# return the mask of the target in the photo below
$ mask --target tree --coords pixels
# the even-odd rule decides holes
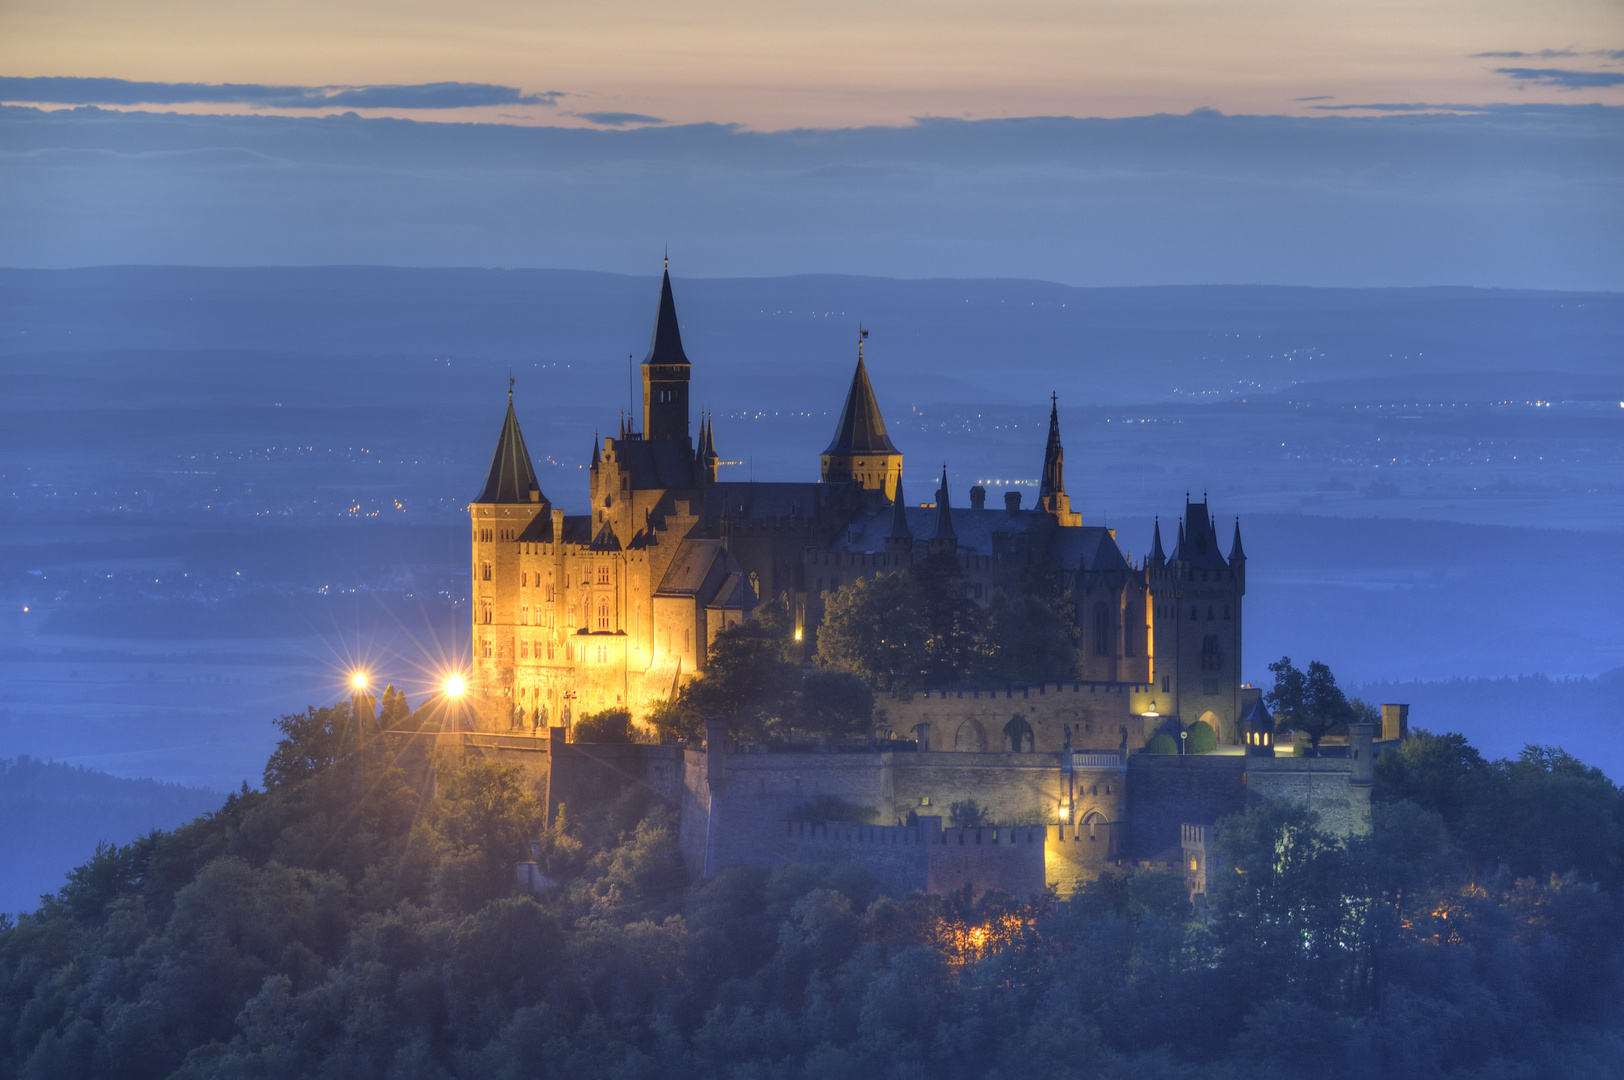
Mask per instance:
[[[822,666],[852,671],[866,680],[872,688],[910,691],[919,688],[926,678],[931,631],[919,585],[912,577],[902,574],[882,574],[860,579],[826,596],[824,618],[818,633],[817,658]]]
[[[964,571],[955,553],[939,552],[915,563],[910,572],[919,585],[925,621],[928,628],[925,663],[926,678],[929,684],[946,685],[960,681],[976,667],[983,645],[983,615],[980,607],[968,597]]]
[[[949,824],[953,827],[966,828],[979,827],[988,823],[988,812],[973,798],[951,803],[949,810]]]
[[[1055,609],[1038,596],[1026,594],[1010,596],[1000,592],[995,595],[987,611],[984,654],[985,671],[994,679],[1005,684],[1017,682],[1031,683],[1072,678],[1076,672],[1076,659],[1070,626]]]
[[[1335,678],[1327,665],[1317,661],[1310,662],[1306,674],[1294,667],[1289,657],[1283,657],[1280,661],[1270,664],[1268,669],[1275,674],[1274,688],[1265,696],[1265,704],[1275,716],[1278,725],[1307,734],[1311,742],[1310,754],[1317,755],[1320,740],[1336,726],[1348,723],[1353,713],[1346,697],[1336,684]]]
[[[742,741],[758,742],[782,733],[794,721],[802,675],[799,667],[784,658],[784,642],[774,629],[753,619],[718,633],[710,649],[704,674],[683,688],[674,708],[657,710],[654,719],[662,730],[681,730],[690,737],[702,730],[705,717],[727,717],[731,734]]]
[[[874,695],[867,682],[853,672],[840,670],[807,671],[801,684],[798,726],[811,733],[833,737],[866,734],[873,721]]]

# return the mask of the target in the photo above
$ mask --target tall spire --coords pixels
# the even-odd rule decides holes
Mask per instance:
[[[644,415],[643,438],[651,440],[676,439],[686,443],[689,438],[688,400],[691,365],[683,349],[666,257],[667,268],[663,272],[659,302],[649,350],[641,366]]]
[[[1148,560],[1151,566],[1158,568],[1165,565],[1166,560],[1159,528],[1159,515],[1155,523],[1153,535],[1153,546]]]
[[[940,486],[937,495],[936,506],[937,512],[935,534],[932,539],[932,550],[957,551],[957,537],[952,521],[946,466],[944,462]]]
[[[905,497],[903,491],[901,476],[899,474],[896,487],[896,495],[892,505],[891,527],[886,539],[897,538],[905,538],[912,539],[912,534],[907,521]]]
[[[1246,557],[1242,545],[1241,534],[1238,515],[1235,520],[1235,525],[1229,561],[1232,565],[1238,561],[1244,561]]]
[[[1037,502],[1038,509],[1052,515],[1060,526],[1082,526],[1082,515],[1072,510],[1069,497],[1065,491],[1063,473],[1063,453],[1058,420],[1058,393],[1052,393],[1050,423]]]
[[[513,381],[510,376],[509,398],[507,410],[484,488],[474,503],[511,503],[548,502],[540,491],[533,465],[517,421],[512,399]]]
[[[1058,421],[1057,393],[1052,393],[1051,398],[1052,403],[1050,422],[1039,495],[1040,499],[1047,495],[1064,494],[1063,465],[1063,454]]]

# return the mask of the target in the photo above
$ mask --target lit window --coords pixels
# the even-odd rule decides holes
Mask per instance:
[[[481,562],[481,579],[485,581],[492,581],[492,564],[489,562]]]
[[[598,606],[598,620],[597,625],[599,630],[606,630],[610,628],[610,614],[608,604],[606,600],[600,599]]]

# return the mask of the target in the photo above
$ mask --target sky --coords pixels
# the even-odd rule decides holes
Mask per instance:
[[[184,112],[273,112],[299,116],[353,110],[363,115],[573,126],[720,123],[761,130],[905,124],[919,116],[977,119],[1030,116],[1121,117],[1209,108],[1229,113],[1310,116],[1374,106],[1624,103],[1624,7],[1616,0],[1111,0],[1000,0],[825,0],[821,2],[584,0],[280,0],[276,5],[233,0],[6,0],[0,12],[0,101],[135,106],[154,101]],[[120,80],[157,86],[69,86],[52,79]]]
[[[850,273],[906,277],[1025,277],[1077,285],[1250,284],[1353,286],[1459,285],[1617,290],[1624,282],[1624,3],[1412,0],[1228,0],[749,3],[288,0],[271,5],[234,0],[0,0],[0,266],[59,267],[113,264],[527,266],[645,273],[669,244],[683,273],[702,276]]]

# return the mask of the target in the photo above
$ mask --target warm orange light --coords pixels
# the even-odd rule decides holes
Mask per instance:
[[[352,675],[351,682],[352,687],[357,690],[365,690],[368,685],[368,677],[366,673],[362,672],[357,672]]]
[[[446,695],[453,698],[462,696],[466,688],[465,680],[459,675],[452,675],[446,679],[443,687]]]

